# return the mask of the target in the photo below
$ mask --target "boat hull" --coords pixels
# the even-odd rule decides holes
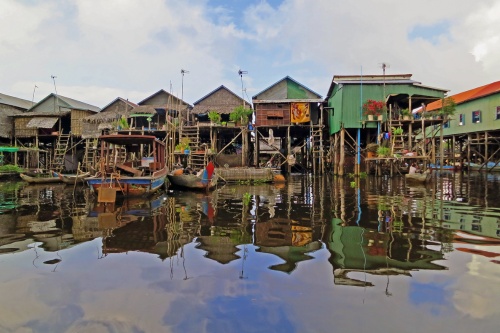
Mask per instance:
[[[52,173],[48,174],[42,174],[34,176],[30,176],[30,175],[23,173],[18,174],[21,178],[21,179],[31,184],[35,184],[54,183],[61,183],[62,181],[60,178]]]
[[[239,182],[243,181],[266,182],[272,182],[276,180],[277,173],[276,175],[272,168],[260,168],[240,167],[235,168],[217,168],[215,171],[219,177],[219,181],[220,180],[227,182]]]
[[[431,176],[431,174],[429,173],[415,173],[411,174],[405,174],[405,179],[410,182],[419,183],[425,183],[430,180]]]
[[[89,177],[90,173],[86,172],[79,175],[73,174],[65,174],[57,173],[58,177],[60,178],[63,183],[68,184],[73,184],[71,185],[78,184],[84,184],[85,182],[85,178]]]
[[[216,185],[216,178],[214,177],[208,182],[204,181],[199,177],[195,175],[191,174],[171,174],[166,175],[172,187],[176,188],[192,190],[208,190],[213,189]]]
[[[87,177],[85,180],[89,186],[92,192],[97,193],[100,188],[113,188],[119,194],[125,196],[141,196],[153,194],[163,187],[165,183],[167,172],[166,168],[155,172],[152,176],[136,177],[122,176],[118,178],[106,177]]]

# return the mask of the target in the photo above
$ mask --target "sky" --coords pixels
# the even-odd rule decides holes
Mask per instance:
[[[478,0],[474,1],[436,0],[405,1],[397,0],[182,0],[0,0],[0,93],[36,102],[53,92],[103,108],[118,97],[137,103],[163,89],[192,104],[222,85],[248,100],[275,83],[288,76],[325,98],[334,75],[382,74],[382,63],[387,65],[386,74],[413,74],[412,78],[425,85],[449,90],[450,95],[500,80],[500,0]],[[238,75],[240,69],[246,74]]]

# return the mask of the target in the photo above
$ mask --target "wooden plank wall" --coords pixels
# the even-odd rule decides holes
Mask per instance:
[[[255,104],[256,112],[255,110],[256,118],[256,126],[269,126],[290,125],[291,118],[290,117],[290,103],[283,103],[273,104]]]

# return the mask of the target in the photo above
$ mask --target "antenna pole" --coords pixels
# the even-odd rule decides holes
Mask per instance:
[[[34,97],[36,88],[38,88],[36,84],[34,86],[32,100],[32,107],[34,104]]]
[[[52,81],[53,79],[54,86],[56,97],[56,103],[54,105],[54,111],[56,111],[56,105],[58,108],[58,95],[56,87],[55,78],[57,78],[57,76],[51,75]]]
[[[181,82],[181,100],[183,100],[183,86],[184,74],[188,74],[189,72],[189,71],[182,69],[181,68],[181,73],[182,77]]]
[[[239,76],[240,74],[241,81],[242,91],[243,107],[245,107],[244,91],[243,82],[243,74],[248,74],[248,72],[246,71],[244,71],[240,69],[238,72]]]

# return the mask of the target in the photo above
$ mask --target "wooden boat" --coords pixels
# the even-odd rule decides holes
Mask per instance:
[[[216,168],[215,172],[216,172],[219,181],[226,182],[240,182],[244,181],[259,182],[280,182],[284,181],[284,177],[281,175],[280,170],[269,168],[238,167],[234,168]]]
[[[468,164],[467,162],[464,164],[468,170],[469,171],[474,171],[495,172],[500,172],[500,163],[490,162],[484,164],[480,164],[469,162]]]
[[[18,175],[22,178],[21,179],[31,184],[56,183],[59,183],[63,181],[57,176],[57,175],[52,172],[48,172],[46,173],[21,173]]]
[[[157,139],[155,136],[141,135],[116,134],[112,135],[104,135],[99,137],[100,151],[100,163],[94,168],[99,171],[96,175],[84,178],[87,184],[88,184],[92,192],[107,196],[100,202],[113,202],[117,194],[127,196],[145,196],[153,193],[164,187],[167,173],[165,151],[165,144]],[[135,157],[142,152],[148,156],[142,157]],[[115,193],[112,199],[110,193]]]
[[[424,183],[430,180],[431,176],[432,175],[428,172],[423,172],[425,173],[411,173],[405,174],[405,179],[408,181],[418,183],[416,182],[423,183]]]
[[[84,184],[85,182],[85,178],[89,177],[90,173],[90,172],[81,173],[73,174],[66,174],[55,172],[54,172],[61,180],[63,183],[70,184]]]
[[[215,168],[213,163],[209,162],[205,169],[197,173],[193,173],[188,170],[182,168],[173,170],[172,172],[167,175],[168,179],[173,187],[184,189],[193,190],[208,190],[212,189],[216,186],[217,182],[217,177],[214,173]]]

